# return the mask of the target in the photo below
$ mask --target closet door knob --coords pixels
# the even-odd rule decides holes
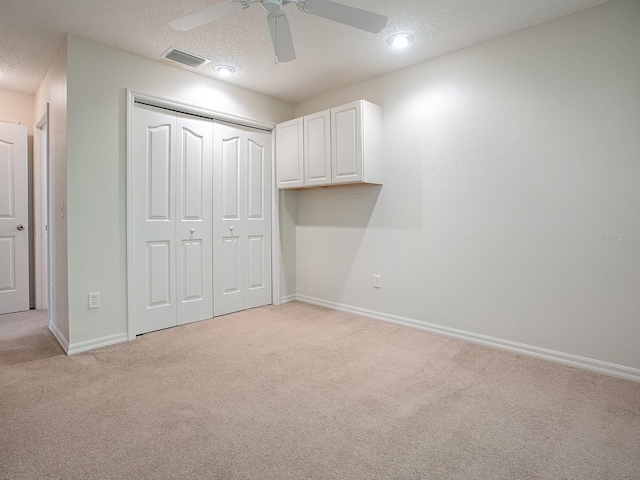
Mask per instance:
[[[22,231],[26,228],[25,227],[23,224],[19,224],[17,227],[17,230]]]

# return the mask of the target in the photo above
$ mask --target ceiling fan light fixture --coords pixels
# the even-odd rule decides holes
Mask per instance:
[[[219,74],[221,76],[229,76],[235,73],[236,69],[232,66],[228,65],[216,65],[214,68],[215,72]]]
[[[180,31],[188,31],[245,10],[255,3],[260,3],[268,13],[267,20],[276,57],[276,63],[292,61],[296,58],[291,31],[287,17],[282,7],[294,2],[301,12],[336,22],[375,34],[380,33],[387,25],[388,17],[331,0],[223,0],[213,5],[170,22],[171,28]]]
[[[413,40],[413,35],[406,33],[398,33],[388,38],[388,43],[392,46],[396,48],[404,48],[408,46]]]
[[[282,8],[282,0],[262,0],[261,3],[264,9],[270,13],[274,13],[279,12]]]

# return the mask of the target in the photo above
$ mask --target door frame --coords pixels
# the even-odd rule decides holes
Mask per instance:
[[[127,123],[126,127],[127,201],[126,205],[127,213],[127,328],[128,341],[135,339],[133,300],[133,263],[132,259],[133,245],[133,186],[132,177],[135,103],[141,103],[182,113],[194,115],[240,126],[260,129],[272,133],[272,179],[275,179],[275,124],[236,115],[226,112],[205,109],[197,106],[174,100],[150,95],[127,89],[126,119]],[[272,193],[272,249],[271,253],[272,273],[272,305],[280,305],[280,241],[279,230],[280,192],[273,184]]]
[[[49,240],[50,221],[49,216],[49,103],[46,103],[36,125],[37,139],[34,143],[34,187],[33,191],[35,216],[34,242],[35,248],[35,309],[47,309],[49,322],[52,318],[51,313],[50,265]]]

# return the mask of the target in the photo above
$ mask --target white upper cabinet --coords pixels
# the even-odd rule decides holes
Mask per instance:
[[[363,138],[362,131],[362,102],[354,102],[331,110],[332,160],[332,183],[350,183],[362,181]]]
[[[321,112],[303,117],[304,121],[304,186],[323,185],[331,184],[331,133],[330,124],[331,114],[329,109]]]
[[[276,128],[276,159],[278,188],[295,188],[355,183],[382,184],[383,179],[382,150],[382,112],[380,107],[362,99],[345,105],[280,124]]]
[[[298,118],[276,125],[276,160],[277,164],[276,171],[277,187],[281,189],[284,188],[299,188],[304,186],[303,167],[303,118]]]

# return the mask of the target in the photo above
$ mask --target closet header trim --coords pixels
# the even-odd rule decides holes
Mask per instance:
[[[270,132],[274,130],[275,124],[265,122],[246,117],[236,115],[225,112],[205,109],[191,104],[185,103],[170,99],[148,95],[137,92],[131,90],[127,90],[129,103],[137,103],[162,108],[180,113],[184,113],[194,115],[200,117],[223,122],[238,126],[255,128],[261,130]]]

